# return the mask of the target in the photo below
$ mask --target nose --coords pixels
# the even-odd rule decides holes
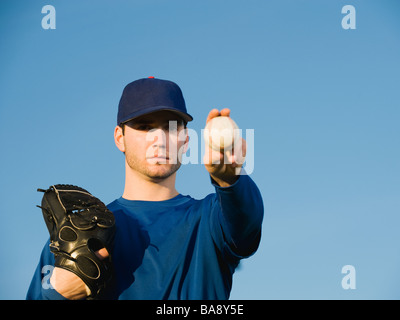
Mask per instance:
[[[155,129],[153,129],[147,133],[146,140],[147,141],[151,142],[151,144],[155,149],[155,147],[162,148],[166,148],[167,140],[166,134],[165,133],[163,129],[159,128]]]

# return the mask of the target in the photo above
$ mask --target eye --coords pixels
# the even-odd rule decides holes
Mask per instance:
[[[149,125],[145,124],[140,124],[136,125],[134,129],[141,131],[149,131],[153,128]]]
[[[164,129],[167,130],[173,131],[175,130],[179,130],[181,126],[181,125],[178,121],[174,120],[170,120],[168,124],[166,124]]]

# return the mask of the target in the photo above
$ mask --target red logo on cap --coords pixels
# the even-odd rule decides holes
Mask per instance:
[[[149,76],[148,78],[150,79],[154,79],[154,76]]]

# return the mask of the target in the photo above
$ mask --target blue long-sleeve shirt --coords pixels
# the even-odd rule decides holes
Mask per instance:
[[[117,230],[112,258],[115,271],[114,283],[108,290],[107,299],[147,299],[151,300],[168,299],[228,299],[231,291],[233,274],[240,260],[250,256],[257,250],[261,235],[261,226],[264,212],[262,198],[258,188],[249,176],[241,175],[233,185],[226,188],[215,185],[216,192],[199,201],[188,196],[180,195],[165,201],[136,201],[119,198],[107,206],[115,215]],[[49,286],[49,268],[54,265],[54,258],[47,243],[42,252],[39,263],[27,294],[27,299],[62,299],[65,298]]]

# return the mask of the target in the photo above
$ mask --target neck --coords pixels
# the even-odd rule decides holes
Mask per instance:
[[[134,171],[127,166],[126,165],[125,185],[124,189],[123,198],[129,200],[156,201],[161,201],[171,199],[179,194],[175,187],[176,176],[176,172],[167,178],[163,179],[152,179],[148,177],[143,176],[141,173]]]

